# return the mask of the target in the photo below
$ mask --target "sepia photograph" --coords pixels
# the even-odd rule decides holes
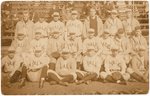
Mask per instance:
[[[121,0],[81,1],[72,0],[44,1],[17,1],[5,1],[1,2],[1,94],[6,95],[111,95],[115,94],[117,95],[121,94],[134,95],[141,94],[146,95],[149,91],[149,4],[148,0],[135,1]]]

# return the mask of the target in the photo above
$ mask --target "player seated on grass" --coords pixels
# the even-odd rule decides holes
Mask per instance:
[[[73,31],[75,30],[72,30],[72,32],[69,32],[69,35],[65,43],[67,48],[68,48],[68,49],[72,56],[72,58],[75,58],[77,63],[77,68],[80,69],[82,68],[82,58],[83,60],[82,56],[81,51],[82,53],[82,42],[81,38],[77,38],[75,34],[77,33]]]
[[[101,67],[102,62],[100,58],[98,58],[100,57],[96,55],[96,52],[94,48],[92,47],[90,47],[89,49],[88,47],[87,54],[84,58],[83,56],[83,67],[84,71],[77,70],[76,74],[77,72],[77,76],[80,80],[76,83],[78,84],[82,84],[83,83],[90,84],[88,83],[92,80],[96,80],[99,76],[99,72]]]
[[[2,76],[4,76],[4,80],[7,80],[5,81],[4,82],[7,87],[11,87],[11,83],[15,83],[15,82],[19,81],[19,79],[21,75],[21,70],[20,69],[22,61],[22,57],[21,59],[20,56],[16,55],[15,50],[13,47],[9,47],[8,51],[8,55],[7,55],[2,58],[2,63],[1,61],[2,65]]]
[[[26,35],[26,30],[27,29],[23,28],[19,30],[17,34],[17,38],[16,36],[15,41],[14,39],[11,45],[13,47],[14,47],[16,52],[15,53],[15,54],[20,55],[24,52],[26,52],[28,50],[29,46],[29,42],[27,42],[27,39],[25,35]]]
[[[57,61],[55,69],[55,71],[49,69],[48,72],[48,77],[54,80],[59,84],[61,85],[68,86],[68,83],[73,82],[75,81],[77,77],[76,74],[76,63],[75,59],[71,57],[70,53],[67,51],[69,50],[63,49],[61,56]]]
[[[31,53],[35,54],[34,53],[34,52],[37,47],[41,47],[42,48],[42,52],[45,54],[46,54],[47,46],[47,41],[46,43],[42,37],[42,34],[44,30],[40,29],[36,29],[34,33],[35,36],[33,40],[32,38],[32,41],[30,43],[30,49]]]
[[[48,43],[47,53],[50,58],[53,58],[58,59],[60,56],[60,54],[62,50],[64,47],[64,41],[61,37],[60,35],[60,31],[58,30],[54,30],[52,34],[50,35],[53,37],[49,38]]]
[[[129,73],[131,77],[132,78],[140,82],[148,82],[148,59],[145,52],[146,48],[143,46],[139,46],[137,50],[137,54],[132,58],[131,63],[131,64],[127,70],[128,74]]]
[[[111,48],[112,54],[108,55],[105,60],[104,63],[105,72],[101,72],[100,75],[102,80],[103,78],[104,82],[109,82],[122,84],[126,84],[126,82],[130,77],[130,75],[126,73],[126,66],[125,62],[122,57],[122,55],[121,57],[118,53],[118,46],[115,46],[115,45]]]
[[[22,83],[21,81],[20,88],[21,88],[25,86],[26,76],[29,80],[29,81],[33,82],[38,81],[40,81],[40,86],[38,87],[42,87],[44,82],[43,82],[46,76],[44,75],[48,72],[45,72],[45,66],[48,66],[50,59],[49,61],[49,57],[43,54],[42,49],[41,47],[37,47],[34,52],[34,54],[29,54],[28,56],[24,57],[24,65],[22,70],[23,70],[24,77],[22,79]]]

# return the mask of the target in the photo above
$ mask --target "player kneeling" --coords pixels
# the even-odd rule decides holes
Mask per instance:
[[[96,49],[95,51],[94,47],[89,47],[87,51],[87,55],[83,58],[83,65],[84,71],[77,70],[77,72],[76,72],[79,79],[82,79],[78,81],[77,84],[81,84],[84,83],[89,84],[89,81],[94,80],[96,80],[99,76],[99,72],[102,64],[102,60],[96,55]]]
[[[127,70],[127,72],[132,76],[130,77],[140,82],[148,82],[148,59],[145,52],[146,50],[147,49],[143,46],[139,46],[137,50],[137,55],[134,56],[131,61],[131,67],[130,65],[128,69]]]
[[[61,55],[62,56],[58,58],[55,68],[55,71],[54,71],[50,69],[48,71],[48,77],[52,79],[58,83],[65,86],[68,86],[68,82],[74,82],[76,80],[76,76],[77,78],[75,71],[76,73],[76,62],[74,58],[72,58],[72,57],[68,51],[69,50],[63,50]]]
[[[104,82],[109,82],[122,84],[126,84],[126,82],[130,77],[130,75],[126,73],[126,66],[125,62],[122,57],[118,54],[118,48],[117,46],[113,46],[111,50],[112,52],[112,54],[108,55],[105,60],[104,62],[105,72],[101,72],[100,75],[102,80],[103,78]]]

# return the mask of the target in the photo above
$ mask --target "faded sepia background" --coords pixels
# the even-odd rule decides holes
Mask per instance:
[[[1,54],[1,58],[5,56],[8,52],[7,53],[8,48],[11,44],[11,43],[14,38],[14,33],[15,27],[18,21],[22,20],[23,14],[22,16],[22,11],[25,10],[29,10],[30,12],[30,18],[33,22],[37,22],[38,18],[37,17],[38,12],[41,11],[45,13],[44,15],[47,22],[49,23],[52,19],[51,15],[56,10],[60,12],[62,22],[66,23],[67,18],[69,18],[67,14],[67,10],[74,8],[80,13],[79,15],[79,19],[83,22],[86,17],[89,13],[88,11],[91,6],[95,7],[97,11],[97,13],[103,21],[104,24],[105,20],[109,17],[108,11],[115,7],[119,7],[119,5],[117,5],[117,2],[97,1],[86,1],[88,2],[82,1],[70,1],[72,2],[66,1],[48,1],[40,2],[36,1],[30,2],[32,1],[23,2],[19,2],[15,1],[11,2],[6,1],[1,4]],[[2,84],[1,88],[3,94],[117,94],[138,94],[147,93],[149,89],[147,83],[130,82],[130,84],[126,86],[113,84],[111,83],[104,84],[99,82],[93,82],[89,85],[77,85],[73,84],[67,87],[62,86],[58,85],[49,85],[49,83],[46,83],[43,89],[40,89],[37,87],[38,83],[37,82],[31,83],[32,82],[27,82],[26,86],[22,89],[18,89],[15,83],[12,88],[7,88],[1,83]],[[149,24],[148,20],[149,18],[148,1],[144,1],[140,0],[142,1],[133,1],[129,2],[127,1],[125,2],[127,7],[133,9],[133,12],[136,19],[140,22],[142,31],[142,35],[146,38],[148,43],[149,33]],[[122,21],[124,18],[125,14],[120,12],[119,17]]]

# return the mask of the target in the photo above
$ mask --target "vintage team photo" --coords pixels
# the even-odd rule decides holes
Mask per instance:
[[[149,17],[149,2],[145,0],[137,1],[124,1],[126,0],[116,1],[107,0],[99,1],[94,1],[89,1],[5,1],[1,3],[1,92],[5,95],[78,95],[86,95],[109,94],[147,94],[149,90]]]

